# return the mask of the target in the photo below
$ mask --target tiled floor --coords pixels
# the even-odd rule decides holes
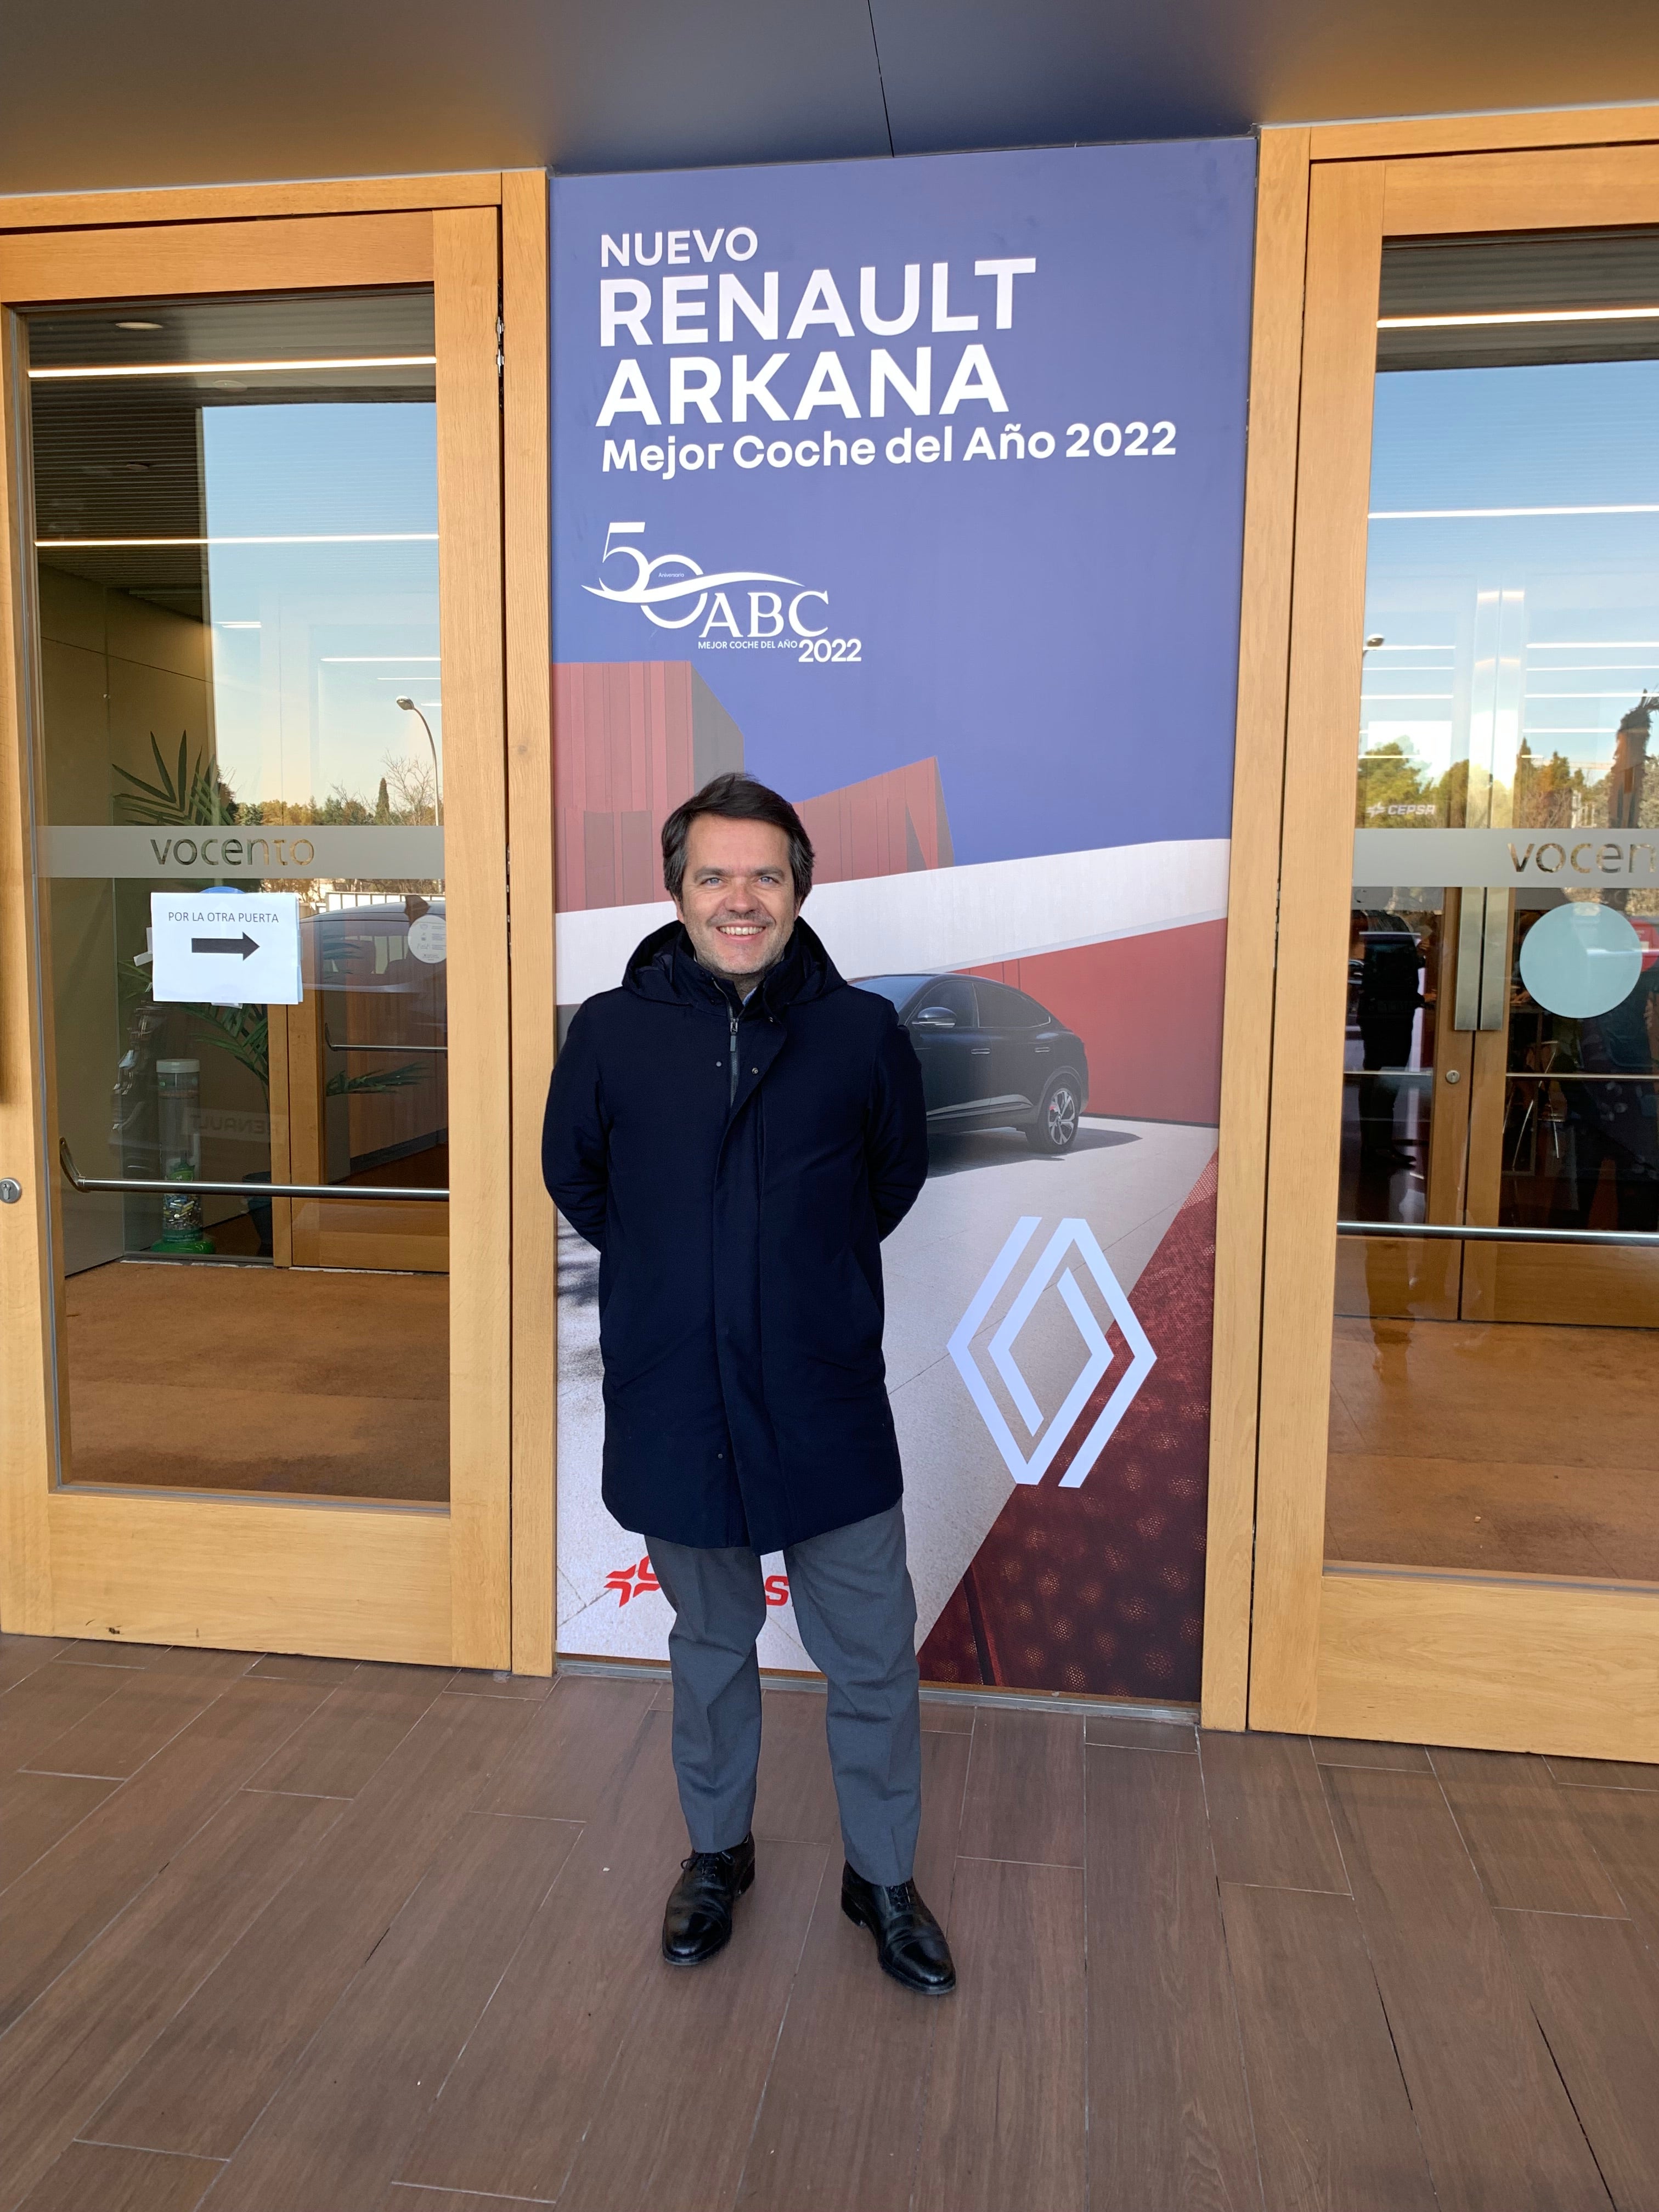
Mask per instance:
[[[757,1881],[728,1952],[696,1973],[672,1973],[654,1955],[661,1900],[684,1846],[669,1765],[665,1696],[653,1680],[565,1676],[556,1686],[343,1662],[51,1643],[0,1638],[0,2212],[479,2212],[529,2203],[577,2212],[1160,2212],[1160,2208],[1536,2212],[1659,2204],[1659,1769],[1299,1739],[1214,1735],[1137,1717],[928,1703],[922,1887],[949,1924],[963,1978],[955,1998],[930,2004],[882,1980],[868,1940],[839,1916],[834,1808],[815,1694],[769,1692]]]

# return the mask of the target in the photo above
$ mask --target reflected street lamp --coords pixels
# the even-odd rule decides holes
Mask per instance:
[[[441,827],[443,818],[441,781],[437,750],[432,732],[425,716],[411,699],[400,696],[394,702],[398,708],[414,715],[420,723],[424,732],[431,752],[434,779],[434,819]]]

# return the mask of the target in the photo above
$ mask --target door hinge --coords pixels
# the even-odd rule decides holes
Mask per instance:
[[[504,408],[504,322],[502,295],[498,285],[497,313],[495,325],[496,344],[495,362],[498,383],[498,406]]]

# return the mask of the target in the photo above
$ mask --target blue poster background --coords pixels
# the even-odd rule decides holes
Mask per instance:
[[[555,661],[690,660],[743,730],[750,771],[801,798],[931,755],[938,757],[958,864],[1150,842],[1226,836],[1231,811],[1255,174],[1254,144],[1243,139],[556,180],[553,189]],[[611,524],[645,525],[617,542],[694,561],[703,572],[764,571],[829,594],[804,612],[834,637],[859,640],[858,660],[802,665],[800,653],[654,627],[638,607],[605,603],[585,586],[626,584],[636,563],[602,556]],[[775,350],[788,354],[769,386],[791,415],[822,350],[837,353],[860,419],[821,405],[805,421],[731,420],[731,359],[744,352],[752,376]],[[871,465],[734,465],[737,439],[823,439],[875,441]],[[868,419],[871,350],[884,346],[910,375],[918,343],[933,347],[933,415],[921,420],[891,391],[882,418]],[[677,354],[720,363],[720,424],[669,422],[668,365]],[[665,444],[721,441],[713,472],[604,471],[605,441]],[[718,341],[718,277],[728,271],[758,301],[768,270],[779,275],[780,336],[768,341],[738,315],[730,343]],[[626,276],[651,287],[646,345],[599,343],[599,285]],[[860,320],[860,269],[875,266],[878,313],[897,314],[907,262],[921,264],[921,313],[903,335],[872,336]],[[938,410],[963,345],[983,344],[1007,412],[969,398],[946,419]],[[601,240],[699,231],[678,264],[601,267]],[[620,361],[631,356],[663,421],[657,429],[635,411],[596,427]],[[821,322],[787,337],[812,270],[830,270],[854,335]],[[1097,455],[1095,425],[1175,424],[1172,453]],[[661,284],[665,276],[707,276],[707,293],[681,296],[682,326],[707,328],[708,343],[661,343]],[[1036,271],[1012,278],[1012,326],[995,328],[996,283],[973,272],[975,259],[1034,258]],[[896,434],[939,434],[950,422],[953,459],[893,464],[883,449]],[[1018,424],[1026,458],[964,459],[975,428]],[[948,313],[978,315],[974,333],[932,330],[933,264],[948,264]],[[702,246],[745,226],[757,248],[740,262]],[[1088,458],[1066,459],[1074,422],[1090,431]],[[1044,430],[1055,440],[1050,458],[1031,458],[1029,440]],[[746,627],[746,585],[730,601]]]

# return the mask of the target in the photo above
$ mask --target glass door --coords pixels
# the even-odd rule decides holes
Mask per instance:
[[[464,242],[494,294],[494,212],[314,222],[315,283],[295,282],[288,225],[245,225],[233,273],[213,241],[162,290],[146,287],[143,234],[125,250],[121,296],[79,296],[74,240],[46,300],[14,299],[15,506],[29,716],[23,752],[33,852],[34,1029],[42,1175],[52,1626],[64,1632],[219,1643],[506,1665],[506,1376],[477,1350],[504,1294],[505,1234],[489,1235],[507,1136],[478,1073],[505,1063],[505,942],[489,929],[501,867],[499,659],[478,668],[469,613],[499,592],[498,489],[447,458],[493,380],[494,324],[466,329]],[[449,832],[473,855],[469,881],[449,882]],[[465,234],[434,257],[434,231],[449,221]],[[495,684],[496,713],[457,713]],[[260,282],[261,245],[283,280]]]
[[[1340,375],[1304,395],[1304,484],[1317,500],[1364,499],[1364,539],[1350,522],[1349,573],[1322,592],[1299,567],[1292,652],[1328,708],[1319,738],[1293,696],[1290,775],[1312,759],[1334,801],[1334,714],[1345,691],[1352,715],[1343,830],[1289,795],[1275,1105],[1311,1133],[1330,1252],[1274,1307],[1290,1255],[1269,1262],[1263,1418],[1297,1456],[1263,1474],[1267,1491],[1294,1498],[1297,1543],[1265,1553],[1256,1719],[1321,1731],[1659,1758],[1659,1707],[1639,1654],[1659,1651],[1659,770],[1647,757],[1659,672],[1659,230],[1620,224],[1616,188],[1601,223],[1559,221],[1544,185],[1522,194],[1515,231],[1462,227],[1453,162],[1437,199],[1418,185],[1425,236],[1407,219],[1411,179],[1315,173],[1309,313],[1343,329]],[[1267,1401],[1311,1339],[1331,1346],[1323,1404],[1273,1416]],[[1343,914],[1316,913],[1304,874],[1329,867],[1339,834],[1352,842]],[[1370,417],[1368,483],[1349,459],[1323,473],[1333,422]],[[1342,224],[1348,253],[1316,300],[1317,252]],[[1268,1202],[1298,1211],[1282,1158]],[[1302,1064],[1283,1058],[1299,1014]]]

